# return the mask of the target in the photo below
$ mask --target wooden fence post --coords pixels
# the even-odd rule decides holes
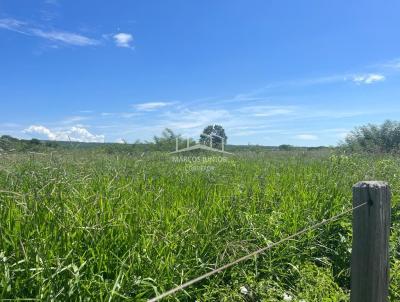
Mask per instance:
[[[387,183],[379,181],[365,181],[357,183],[353,187],[353,208],[368,201],[368,204],[353,211],[353,236],[351,266],[351,302],[388,302],[389,273],[389,245],[391,197],[390,189]]]

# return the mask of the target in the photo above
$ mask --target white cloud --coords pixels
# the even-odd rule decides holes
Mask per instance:
[[[80,34],[65,31],[55,30],[46,30],[39,28],[34,27],[30,27],[28,23],[24,22],[15,19],[9,18],[4,19],[0,19],[0,28],[6,29],[26,35],[39,37],[48,40],[55,42],[59,42],[70,45],[79,46],[86,46],[97,45],[101,43],[97,40],[93,39]]]
[[[26,133],[29,133],[42,135],[46,137],[50,140],[69,141],[69,140],[73,141],[86,142],[104,142],[104,135],[96,135],[91,133],[85,128],[81,126],[74,126],[67,129],[59,130],[51,130],[45,126],[39,125],[32,125],[23,131]]]
[[[118,138],[116,141],[116,143],[123,144],[127,144],[127,141],[126,140],[122,138]]]
[[[171,102],[149,102],[147,103],[143,103],[134,105],[134,106],[137,110],[144,111],[150,111],[162,108],[168,106],[172,104]]]
[[[296,139],[305,140],[318,140],[318,137],[316,135],[310,134],[300,134],[295,136]]]
[[[118,33],[113,36],[116,46],[121,47],[128,48],[132,48],[131,42],[132,43],[133,41],[133,37],[131,34],[127,33]]]
[[[85,142],[104,142],[104,135],[96,135],[91,133],[86,129],[82,127],[75,126],[68,130],[67,132],[71,138],[71,140],[73,140]]]
[[[381,74],[366,74],[364,75],[359,75],[353,76],[352,81],[358,84],[372,84],[372,83],[385,80],[385,76]]]
[[[351,132],[339,132],[341,133],[337,133],[337,137],[341,139],[345,139],[350,133]]]
[[[43,126],[39,125],[31,125],[31,126],[24,130],[24,132],[29,133],[36,133],[38,134],[47,136],[49,140],[56,140],[57,136],[56,134],[51,131],[47,128]]]

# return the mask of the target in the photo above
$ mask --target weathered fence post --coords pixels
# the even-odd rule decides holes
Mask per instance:
[[[351,266],[351,302],[388,302],[389,273],[389,244],[390,222],[390,204],[391,196],[390,189],[387,183],[379,181],[365,181],[357,183],[353,187],[353,207],[356,207],[368,201],[368,204],[357,209],[353,213],[353,236]]]

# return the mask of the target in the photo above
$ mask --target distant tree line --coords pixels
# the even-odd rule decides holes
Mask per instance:
[[[132,153],[154,151],[170,152],[175,150],[177,140],[180,149],[186,147],[187,139],[167,128],[159,136],[154,136],[152,140],[142,142],[138,140],[132,144],[122,143],[90,143],[68,142],[40,140],[34,138],[29,140],[19,139],[6,135],[0,136],[0,153],[14,151],[18,152],[31,151],[39,152],[57,149],[87,149],[91,148],[108,153],[119,153],[117,152]],[[400,122],[388,120],[380,125],[370,124],[355,128],[345,139],[339,146],[343,149],[352,152],[371,152],[400,153]],[[268,150],[291,151],[305,151],[326,149],[329,147],[298,147],[285,144],[276,147],[256,145],[226,145],[226,150],[231,152],[240,151],[263,151]],[[210,135],[213,137],[213,147],[220,148],[223,137],[225,145],[227,142],[227,137],[222,126],[218,125],[209,125],[204,130],[197,141],[193,138],[189,138],[189,144],[201,143],[209,145]]]
[[[19,152],[28,151],[42,151],[49,148],[55,148],[59,147],[58,142],[48,141],[41,141],[35,138],[29,140],[19,139],[13,137],[8,135],[4,135],[0,137],[0,152],[8,152],[15,151]]]

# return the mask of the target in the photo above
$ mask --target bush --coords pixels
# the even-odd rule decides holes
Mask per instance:
[[[360,127],[358,127],[349,134],[345,139],[345,141],[342,146],[351,150],[352,151],[382,152],[396,152],[400,151],[400,122],[388,120],[381,125],[370,124]]]

